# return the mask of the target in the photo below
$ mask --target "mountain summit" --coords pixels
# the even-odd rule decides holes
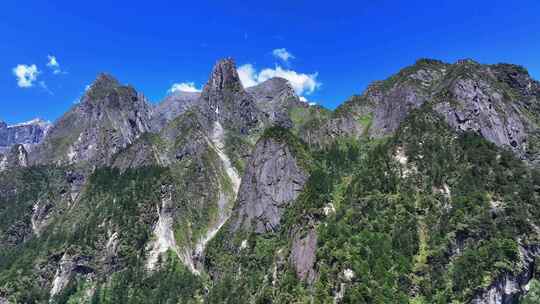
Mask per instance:
[[[208,81],[201,94],[201,100],[199,103],[200,111],[204,118],[205,122],[211,124],[217,121],[225,127],[235,130],[243,134],[248,134],[254,129],[260,127],[263,122],[260,111],[256,106],[254,98],[245,91],[240,81],[234,60],[229,58],[218,61],[213,68]]]
[[[106,164],[110,162],[113,155],[131,143],[143,133],[151,130],[151,121],[152,109],[143,95],[138,93],[133,87],[121,85],[118,81],[108,74],[100,74],[85,93],[80,102],[58,120],[51,129],[48,135],[33,156],[33,163],[44,163],[71,164],[86,162],[93,165],[98,164]]]

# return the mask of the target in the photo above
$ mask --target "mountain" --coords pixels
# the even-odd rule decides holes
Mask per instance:
[[[217,60],[201,93],[174,92],[157,106],[150,105],[141,93],[101,73],[79,102],[54,123],[40,143],[27,150],[24,143],[10,144],[10,149],[0,153],[0,303],[486,303],[534,303],[540,290],[538,263],[540,252],[540,180],[539,147],[540,85],[523,67],[507,64],[485,65],[466,59],[451,64],[424,58],[384,80],[374,82],[363,93],[352,96],[334,111],[302,102],[287,81],[276,77],[251,88],[243,88],[233,59]]]
[[[110,163],[112,157],[116,152],[125,147],[145,132],[150,131],[152,111],[150,106],[143,95],[138,93],[133,87],[121,85],[113,76],[101,73],[85,93],[80,102],[61,117],[51,128],[42,144],[38,146],[35,152],[31,154],[31,162],[37,164],[76,164],[87,163],[91,165],[105,165]]]
[[[424,59],[398,73],[385,81],[377,82],[370,86],[364,94],[355,97],[338,108],[336,112],[350,119],[359,119],[365,125],[369,124],[369,134],[374,137],[382,137],[395,131],[412,110],[417,109],[429,103],[436,112],[442,115],[450,126],[458,132],[473,131],[499,146],[512,150],[517,156],[538,164],[539,150],[538,144],[540,83],[532,79],[526,70],[519,66],[507,64],[481,65],[469,59],[459,61],[454,64],[447,64],[439,61]]]
[[[0,152],[9,150],[13,146],[17,144],[21,144],[25,145],[26,149],[30,149],[41,142],[46,135],[52,123],[36,118],[36,119],[26,122],[13,125],[8,125],[4,122],[0,122]]]

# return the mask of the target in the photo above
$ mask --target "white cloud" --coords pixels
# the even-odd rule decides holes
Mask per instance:
[[[261,83],[274,77],[280,77],[288,80],[292,87],[299,96],[312,93],[322,85],[317,80],[318,73],[309,74],[299,73],[293,70],[285,69],[278,65],[274,69],[266,68],[257,73],[256,69],[250,64],[244,64],[238,68],[238,73],[241,81],[244,87],[250,87]]]
[[[179,91],[184,92],[200,92],[201,90],[202,89],[198,89],[195,85],[194,82],[186,82],[182,83],[177,83],[173,84],[169,90],[170,93]]]
[[[58,74],[62,73],[61,68],[60,70],[60,65],[58,62],[56,57],[52,55],[48,55],[48,61],[47,66],[53,70],[53,74]]]
[[[301,96],[299,97],[300,101],[304,102],[311,106],[314,106],[318,104],[316,102],[312,102],[308,100],[308,99],[303,96]]]
[[[289,52],[284,48],[279,48],[281,49],[274,49],[272,52],[273,56],[282,60],[286,63],[288,63],[289,59],[294,59],[295,57],[294,55]]]
[[[256,72],[255,68],[250,64],[245,64],[241,66],[237,69],[237,70],[239,77],[244,87],[250,87],[254,86],[258,84]]]
[[[36,65],[34,64],[31,65],[19,64],[12,70],[17,79],[17,83],[19,87],[23,88],[27,88],[32,87],[37,78],[39,72]]]

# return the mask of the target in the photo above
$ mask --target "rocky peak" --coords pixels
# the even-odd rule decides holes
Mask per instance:
[[[130,105],[130,104],[139,102],[142,96],[138,95],[134,88],[130,86],[124,86],[109,74],[102,73],[97,76],[95,81],[93,82],[85,93],[81,100],[81,105],[89,109],[92,109],[96,107],[107,107],[122,108]]]
[[[120,84],[117,79],[112,76],[111,74],[105,73],[99,73],[93,83],[91,84],[90,89],[91,90],[107,89],[114,88],[120,86]]]
[[[110,162],[114,154],[133,142],[142,134],[151,130],[152,108],[144,96],[136,91],[133,87],[121,85],[118,81],[108,74],[100,74],[84,95],[81,102],[61,117],[50,131],[46,139],[35,155],[32,155],[33,162],[42,163],[72,164],[83,162],[87,162],[93,165],[104,165]]]
[[[458,65],[474,64],[475,65],[479,63],[474,60],[470,58],[464,58],[462,59],[458,59],[455,64]]]
[[[212,71],[210,78],[208,82],[204,87],[203,92],[216,91],[226,90],[237,91],[241,91],[243,88],[239,76],[237,72],[235,61],[231,58],[226,58],[218,61],[215,65]]]
[[[490,71],[494,74],[498,81],[506,84],[512,89],[516,90],[526,97],[536,96],[536,97],[540,96],[540,83],[532,78],[527,70],[523,67],[518,65],[500,63],[502,64],[498,64],[490,66]]]
[[[431,59],[421,59],[411,66],[407,67],[385,80],[373,83],[359,98],[355,98],[341,106],[338,113],[361,120],[367,115],[371,116],[369,135],[375,137],[385,136],[395,131],[409,114],[413,110],[427,103],[437,112],[445,117],[447,123],[459,132],[469,131],[476,132],[495,144],[508,148],[521,157],[536,162],[540,161],[538,141],[540,114],[540,84],[533,80],[525,69],[519,66],[506,64],[484,65],[469,59],[458,60],[454,65]]]
[[[262,83],[247,89],[247,92],[254,97],[257,106],[272,123],[282,126],[291,126],[292,122],[289,117],[288,113],[291,108],[296,107],[302,107],[307,108],[309,105],[305,102],[301,101],[288,81],[284,78],[274,77]]]
[[[243,134],[248,134],[252,130],[258,127],[263,118],[260,111],[256,106],[254,98],[244,90],[239,78],[234,61],[229,58],[218,61],[214,67],[208,82],[204,87],[198,102],[199,111],[203,118],[202,124],[206,126],[207,130],[211,130],[216,121],[220,123],[224,128],[234,130]]]
[[[0,121],[0,129],[3,129],[7,128],[7,124],[3,121]]]
[[[253,95],[256,99],[258,103],[270,102],[274,100],[279,99],[282,101],[289,98],[299,101],[299,98],[290,84],[286,79],[278,77],[274,77],[270,79],[253,87],[247,88],[247,92]]]

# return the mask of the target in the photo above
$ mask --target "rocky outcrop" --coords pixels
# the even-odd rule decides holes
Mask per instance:
[[[447,65],[439,61],[423,59],[418,61],[414,65],[404,69],[397,74],[384,81],[378,81],[369,86],[367,90],[358,98],[352,102],[355,105],[351,107],[364,116],[370,110],[372,117],[372,121],[369,134],[374,137],[381,137],[395,131],[400,125],[412,110],[418,108],[431,99],[432,93],[435,90],[438,83],[444,76],[447,70]]]
[[[246,91],[254,97],[258,109],[262,111],[266,117],[271,123],[286,127],[292,126],[292,122],[289,117],[289,110],[295,107],[310,107],[306,102],[302,102],[286,79],[275,77],[255,86],[246,89]]]
[[[225,129],[232,130],[241,134],[249,134],[255,129],[260,128],[264,118],[262,113],[257,107],[254,98],[244,90],[238,75],[235,63],[232,59],[228,58],[217,62],[206,85],[204,86],[198,106],[198,110],[202,116],[202,123],[206,126],[207,130],[212,130],[215,121],[219,121]]]
[[[473,131],[499,146],[505,147],[513,151],[518,155],[524,157],[529,147],[528,141],[533,139],[528,137],[538,131],[538,127],[531,119],[531,115],[538,117],[538,113],[527,113],[526,102],[532,103],[531,98],[536,103],[540,94],[535,90],[530,93],[513,88],[514,84],[502,76],[511,77],[512,73],[502,72],[499,66],[483,66],[470,61],[455,65],[451,70],[445,82],[445,90],[440,93],[439,101],[435,104],[434,109],[445,117],[447,122],[455,129],[459,131]],[[538,86],[527,75],[530,87]]]
[[[21,144],[13,145],[9,151],[3,154],[0,153],[0,172],[8,169],[26,167],[28,166],[28,154],[23,145]]]
[[[496,280],[487,288],[478,293],[478,295],[472,300],[471,304],[510,304],[517,303],[522,295],[526,293],[527,289],[527,285],[531,279],[534,272],[535,262],[537,257],[540,256],[540,246],[520,246],[519,248],[522,267],[520,272],[517,274],[506,273]]]
[[[323,122],[321,126],[317,128],[305,128],[299,133],[303,140],[311,146],[318,147],[323,147],[339,138],[359,138],[368,132],[370,125],[363,125],[355,118],[347,116],[337,116],[339,117],[334,117]]]
[[[258,233],[263,233],[277,230],[282,216],[285,210],[297,197],[303,188],[308,178],[307,173],[300,165],[286,142],[270,137],[260,139],[247,165],[240,187],[237,203],[232,220],[233,230],[241,229]]]
[[[73,278],[73,277],[78,275],[85,276],[90,276],[94,273],[94,269],[89,266],[91,261],[91,257],[65,252],[61,258],[58,262],[58,266],[51,285],[50,294],[51,298],[61,293],[68,285]]]
[[[470,60],[461,60],[454,64],[447,64],[439,61],[423,59],[386,80],[376,82],[369,87],[364,94],[342,105],[336,112],[339,116],[344,117],[361,119],[363,115],[369,114],[373,117],[369,130],[369,136],[380,137],[393,133],[400,125],[412,110],[428,104],[445,118],[446,122],[458,132],[469,131],[475,132],[499,146],[511,150],[520,157],[537,164],[540,160],[539,128],[540,114],[540,85],[530,77],[526,70],[518,66],[504,64],[494,65],[482,65]],[[346,134],[357,132],[350,123],[339,127],[341,132]]]
[[[152,120],[152,127],[155,132],[159,132],[166,124],[170,122],[174,119],[193,107],[197,103],[199,99],[201,94],[197,92],[188,92],[176,91],[168,96],[159,104],[154,108]]]
[[[315,264],[316,260],[317,240],[317,234],[315,228],[310,228],[307,232],[301,231],[297,231],[294,235],[291,248],[290,262],[292,263],[298,277],[305,282],[312,283],[316,277]]]
[[[40,236],[42,232],[47,225],[47,221],[50,219],[51,209],[55,206],[52,202],[45,198],[43,199],[38,199],[35,203],[32,208],[31,222],[32,230],[36,236]]]
[[[172,199],[171,186],[162,186],[161,195],[162,195],[161,204],[156,207],[158,215],[158,219],[153,231],[155,239],[147,245],[147,250],[149,251],[146,265],[147,269],[152,270],[156,268],[160,255],[170,250],[175,253],[182,262],[193,272],[198,274],[198,272],[195,268],[191,255],[188,250],[177,247],[175,236],[173,231],[174,219],[174,205]]]
[[[0,120],[0,153],[7,151],[13,146],[17,144],[21,144],[24,145],[26,150],[31,150],[36,145],[42,142],[48,131],[51,126],[50,122],[36,118],[36,119],[26,122],[13,125],[8,125]]]
[[[35,152],[31,154],[32,164],[74,164],[87,163],[91,165],[100,166],[110,164],[113,155],[133,142],[143,133],[151,130],[151,116],[152,110],[144,96],[138,93],[133,87],[120,85],[118,81],[106,74],[100,74],[81,100],[77,105],[58,120],[50,130],[44,142],[37,147]]]

